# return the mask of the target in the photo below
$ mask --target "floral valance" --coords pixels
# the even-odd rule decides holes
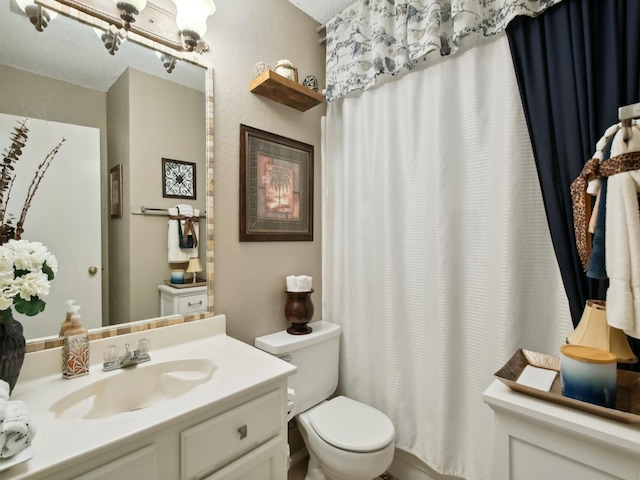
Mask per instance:
[[[443,57],[456,52],[462,38],[468,34],[475,33],[488,37],[503,31],[512,19],[520,15],[534,16],[562,0],[359,0],[326,24],[326,98],[330,101],[344,96],[353,91],[364,90],[374,85],[379,74],[395,75],[402,69],[414,69],[417,62],[428,53],[437,49]]]

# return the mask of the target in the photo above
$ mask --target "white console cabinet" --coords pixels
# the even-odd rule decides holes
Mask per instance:
[[[484,400],[494,411],[495,427],[495,480],[556,480],[576,479],[585,480],[640,479],[640,425],[623,423],[513,391],[496,379],[483,394]]]
[[[175,315],[188,315],[207,311],[207,285],[193,287],[175,288],[168,285],[159,285],[158,288],[160,292],[160,316]]]

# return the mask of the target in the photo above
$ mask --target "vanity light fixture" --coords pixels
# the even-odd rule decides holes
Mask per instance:
[[[208,46],[200,41],[207,29],[207,20],[209,16],[213,15],[216,9],[213,0],[173,0],[177,8],[176,22],[182,35],[185,50],[190,51],[196,51],[200,53],[207,50]]]
[[[57,12],[45,8],[39,5],[35,4],[33,0],[16,0],[16,2],[19,7],[28,17],[31,23],[33,24],[37,31],[41,32],[48,26],[49,22],[57,16]]]
[[[121,18],[124,22],[124,28],[128,30],[135,21],[137,16],[146,6],[147,0],[126,0],[128,1],[113,0],[117,7]]]
[[[161,61],[166,71],[170,74],[172,72],[179,60],[175,57],[169,54],[157,51],[156,50],[156,54]]]
[[[131,34],[180,52],[194,52],[200,54],[210,49],[203,37],[207,29],[207,20],[216,10],[213,0],[174,0],[177,14],[150,1],[141,0],[16,0],[19,4],[31,5],[34,11],[46,11],[47,15],[41,23],[44,24],[40,31],[55,14],[51,9],[59,9],[58,5],[73,9],[72,14],[80,15],[84,14],[107,23],[116,30],[124,30],[125,34],[121,31],[119,33],[121,39]],[[41,3],[48,6],[47,10],[40,6]],[[41,21],[32,19],[32,23],[36,24]]]
[[[119,33],[112,28],[110,28],[108,32],[98,28],[94,28],[96,35],[101,39],[105,46],[108,52],[112,55],[118,50],[122,42],[126,40],[126,37],[121,37]]]

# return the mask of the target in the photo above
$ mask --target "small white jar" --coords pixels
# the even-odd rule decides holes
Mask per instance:
[[[297,69],[290,60],[284,59],[279,60],[274,68],[274,72],[278,74],[295,82],[299,81],[298,80],[298,74]]]
[[[561,376],[562,394],[568,397],[610,408],[615,408],[616,404],[617,376],[617,360],[615,355],[607,351],[579,345],[564,345],[560,348],[561,356]]]

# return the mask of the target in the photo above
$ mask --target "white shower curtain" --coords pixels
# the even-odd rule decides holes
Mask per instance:
[[[325,127],[324,164],[323,319],[342,325],[340,392],[383,410],[395,423],[397,447],[416,456],[438,472],[471,480],[492,479],[493,419],[491,410],[482,400],[482,392],[494,379],[493,375],[519,347],[555,355],[572,328],[566,299],[550,239],[532,152],[505,35],[490,39],[469,39],[459,53],[376,88],[329,103]]]

